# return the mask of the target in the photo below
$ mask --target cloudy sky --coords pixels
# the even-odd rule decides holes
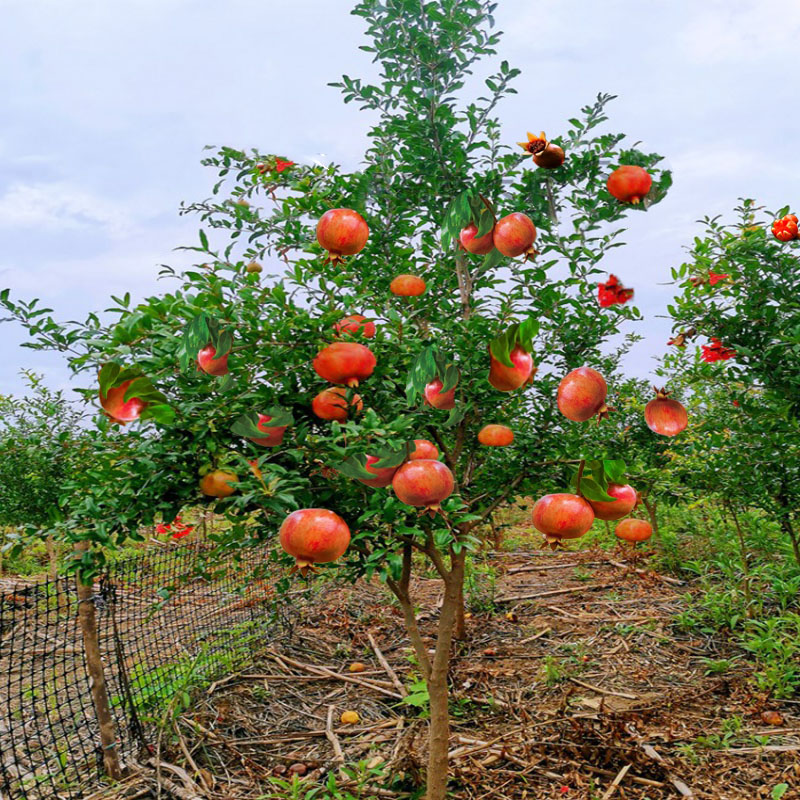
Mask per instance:
[[[354,169],[364,149],[371,117],[341,103],[339,93],[325,85],[345,73],[369,78],[375,74],[369,56],[356,48],[364,42],[361,19],[349,15],[350,0],[99,0],[0,0],[0,288],[10,287],[14,297],[39,297],[63,319],[80,319],[87,311],[105,308],[108,295],[131,291],[135,298],[158,291],[157,264],[182,264],[173,248],[196,238],[196,220],[177,217],[178,203],[208,197],[213,175],[199,165],[203,144],[226,144],[284,154],[300,162],[323,156]],[[616,0],[533,3],[528,0],[499,0],[500,56],[522,70],[515,95],[499,108],[505,139],[514,143],[528,130],[561,133],[565,121],[602,91],[620,95],[610,108],[612,126],[666,156],[676,182],[668,198],[646,215],[635,214],[623,248],[616,250],[609,268],[637,289],[637,303],[647,319],[636,328],[647,337],[628,358],[627,371],[646,378],[663,348],[669,326],[662,317],[673,290],[665,283],[704,214],[729,213],[739,196],[752,196],[772,210],[788,203],[800,208],[800,94],[796,71],[800,24],[800,0],[674,0],[657,3]],[[52,386],[67,386],[68,375],[59,357],[19,348],[25,334],[9,323],[0,326],[0,394],[22,389],[17,371],[24,366],[43,372]]]

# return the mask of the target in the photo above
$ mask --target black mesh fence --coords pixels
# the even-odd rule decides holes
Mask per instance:
[[[175,544],[152,549],[109,567],[93,587],[99,643],[116,727],[121,760],[146,758],[152,750],[159,725],[202,683],[247,665],[255,642],[262,646],[273,626],[273,587],[263,576],[265,549],[255,548],[221,554],[203,543]],[[10,800],[78,799],[102,778],[102,753],[77,613],[78,601],[74,579],[63,578],[39,583],[14,585],[3,581],[0,608],[0,797]]]

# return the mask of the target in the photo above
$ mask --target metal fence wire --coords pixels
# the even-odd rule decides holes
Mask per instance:
[[[261,644],[271,626],[273,589],[262,576],[266,550],[262,547],[221,554],[208,544],[195,542],[148,549],[141,555],[109,566],[93,586],[99,643],[117,734],[121,762],[146,756],[155,743],[157,724],[188,685],[242,668],[248,663],[256,636]],[[103,760],[78,615],[78,597],[73,577],[28,584],[2,584],[0,607],[0,797],[9,800],[71,800],[96,787],[102,776]]]

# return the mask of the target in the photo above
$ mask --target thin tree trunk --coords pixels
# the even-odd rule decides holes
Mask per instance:
[[[750,576],[749,563],[747,549],[742,529],[735,511],[733,505],[726,501],[726,506],[733,520],[736,531],[739,544],[743,573],[742,587],[747,605],[746,612],[747,619],[752,619],[753,615],[752,598],[750,583]]]
[[[84,583],[77,572],[78,618],[83,637],[87,668],[89,674],[92,698],[99,727],[105,773],[114,780],[121,780],[122,773],[117,746],[116,729],[110,705],[98,637],[97,620],[93,596],[93,583]],[[77,542],[75,548],[78,553],[86,553],[89,548],[89,542]]]
[[[657,501],[650,502],[645,496],[643,502],[648,513],[651,525],[656,538],[660,540],[660,535],[656,510],[657,512]]]
[[[48,558],[48,575],[51,580],[56,580],[58,573],[58,555],[53,534],[46,536],[46,547]]]
[[[787,533],[791,542],[796,562],[800,567],[800,539],[792,524],[788,514],[781,517],[780,524],[785,533]]]
[[[430,729],[426,800],[445,800],[447,792],[449,736],[450,732],[447,683],[453,635],[459,604],[463,593],[464,567],[466,553],[463,549],[460,553],[452,555],[450,573],[445,582],[445,593],[439,621],[437,641],[428,687],[430,703]]]
[[[453,637],[457,640],[461,641],[467,639],[465,612],[465,603],[463,586],[463,582],[460,588],[457,602],[455,623],[454,626]]]

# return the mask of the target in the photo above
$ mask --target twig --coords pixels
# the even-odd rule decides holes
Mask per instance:
[[[675,777],[669,772],[663,759],[659,753],[649,744],[643,743],[639,746],[645,754],[660,764],[665,769],[669,781],[682,796],[691,798],[695,797],[693,790],[681,780]]]
[[[569,680],[583,687],[600,694],[609,695],[632,700],[639,700],[638,696],[606,689],[587,683],[570,676]]]
[[[165,770],[171,772],[183,781],[184,786],[180,786],[162,775],[158,775],[158,781],[159,785],[181,800],[204,800],[205,796],[186,771],[179,767],[159,759],[151,759],[146,763],[157,768],[157,770]]]
[[[647,570],[636,568],[632,571],[642,575],[648,574],[656,577],[665,582],[675,585],[685,585],[684,581],[666,576]],[[609,558],[607,563],[622,569],[630,569],[627,565]]]
[[[335,754],[334,761],[339,765],[344,764],[345,759],[337,736],[333,728],[333,715],[335,710],[335,706],[331,704],[328,708],[325,734],[332,746]]]
[[[536,640],[540,638],[548,633],[552,630],[550,627],[546,627],[538,632],[534,635],[521,640],[515,643],[518,645],[525,644]]]
[[[615,792],[617,788],[631,767],[631,764],[625,764],[619,772],[608,789],[600,800],[609,800]]]
[[[607,588],[615,584],[609,583],[604,583],[600,584],[589,584],[577,587],[560,589],[537,593],[518,595],[513,595],[496,599],[495,603],[502,603],[527,600],[534,599],[562,594],[579,592],[594,589]]]
[[[385,670],[393,683],[403,697],[408,696],[408,691],[384,656],[371,632],[367,631],[367,636],[371,646],[378,660]]]
[[[511,568],[507,570],[507,574],[515,574],[528,572],[563,569],[574,567],[600,566],[604,562],[594,562],[572,562],[561,564],[524,566]]]

